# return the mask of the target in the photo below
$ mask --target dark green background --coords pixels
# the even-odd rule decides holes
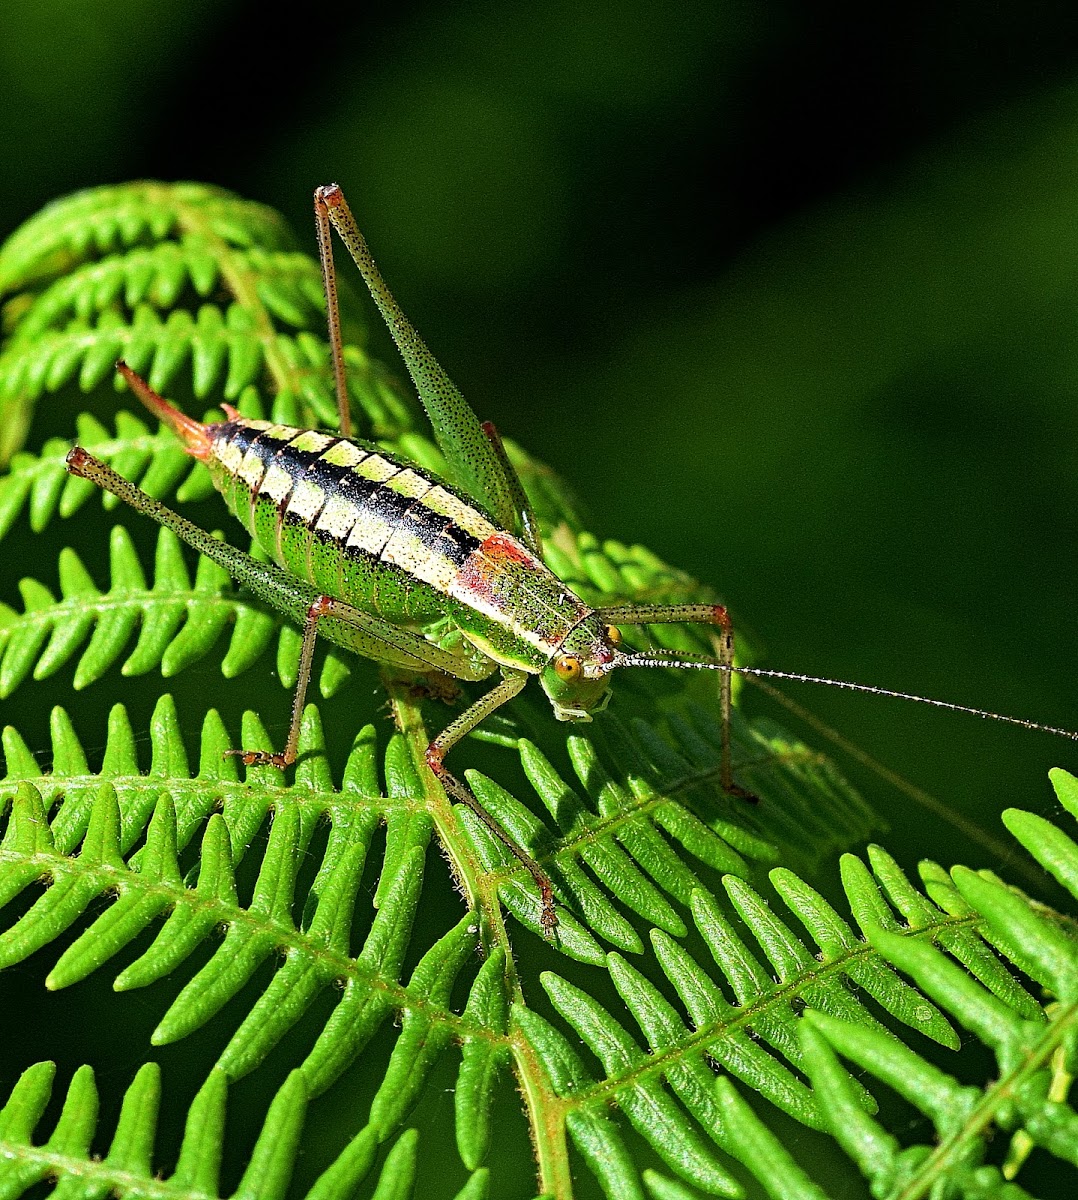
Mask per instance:
[[[928,3],[882,14],[851,3],[417,3],[320,11],[307,3],[268,29],[263,4],[132,0],[6,0],[0,10],[0,228],[6,233],[57,193],[131,177],[203,178],[284,209],[313,250],[309,194],[316,183],[341,181],[398,297],[478,411],[567,476],[592,512],[597,533],[643,543],[722,590],[770,666],[832,674],[1078,727],[1074,685],[1078,304],[1078,15],[1070,2]],[[804,688],[793,694],[863,747],[957,810],[993,829],[1006,804],[1057,812],[1044,773],[1054,763],[1078,769],[1078,747],[1051,738],[894,703]],[[889,843],[910,867],[918,855],[990,861],[887,788],[867,782],[876,803],[892,808]],[[0,561],[6,598],[26,565]]]

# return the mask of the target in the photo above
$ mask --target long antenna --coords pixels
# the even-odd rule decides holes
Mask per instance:
[[[752,667],[730,666],[702,659],[695,659],[679,654],[675,657],[663,657],[662,652],[620,654],[614,666],[651,667],[678,667],[722,671],[761,678],[781,679],[797,682],[824,685],[862,693],[911,701],[1005,723],[1078,741],[1078,732],[976,708],[904,692],[841,680],[799,673]]]

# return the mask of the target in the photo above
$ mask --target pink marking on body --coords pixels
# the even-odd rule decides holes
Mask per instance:
[[[238,409],[226,402],[222,402],[220,406],[223,411],[230,422],[233,422],[242,419],[241,414]]]
[[[450,593],[460,599],[468,598],[483,603],[493,603],[494,597],[495,564],[483,555],[484,546],[469,556],[450,585]]]
[[[209,427],[181,412],[156,392],[121,359],[115,366],[134,393],[150,412],[172,429],[182,441],[187,452],[202,461],[208,461],[211,455],[212,436]]]
[[[457,574],[451,585],[451,593],[460,598],[469,597],[481,603],[497,604],[496,585],[501,579],[500,571],[506,564],[517,563],[532,567],[537,566],[536,560],[510,535],[500,532],[492,535],[482,542],[477,550],[471,554]]]

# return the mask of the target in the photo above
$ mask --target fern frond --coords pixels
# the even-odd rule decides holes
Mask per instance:
[[[105,965],[153,922],[165,918],[149,947],[115,977],[117,991],[149,986],[172,972],[218,928],[228,930],[213,954],[172,1001],[151,1038],[159,1046],[187,1036],[215,1017],[269,957],[284,954],[284,961],[223,1049],[216,1066],[233,1080],[255,1069],[320,996],[343,982],[338,1003],[302,1063],[307,1090],[314,1095],[328,1088],[392,1014],[401,1018],[401,1032],[370,1113],[383,1138],[397,1129],[418,1098],[428,1074],[451,1041],[462,1043],[457,1133],[462,1158],[472,1171],[480,1166],[489,1144],[493,1081],[508,1058],[505,958],[496,953],[476,972],[476,926],[467,916],[426,950],[406,982],[401,979],[424,879],[424,858],[432,827],[407,749],[398,736],[386,748],[386,794],[379,788],[373,729],[358,737],[338,792],[328,774],[316,710],[309,710],[301,743],[302,768],[292,788],[283,788],[275,768],[252,768],[241,786],[233,760],[221,760],[220,722],[211,721],[203,743],[203,770],[190,778],[169,705],[155,719],[159,734],[149,777],[137,774],[123,710],[114,714],[102,779],[70,771],[79,749],[68,729],[58,733],[61,802],[49,821],[46,780],[4,780],[0,794],[14,795],[0,854],[1,906],[42,881],[50,885],[0,936],[0,967],[12,966],[58,939],[101,895],[115,898],[64,951],[46,978],[49,988],[69,987]],[[382,820],[388,828],[371,923],[353,955],[357,896],[374,832]],[[250,903],[238,899],[234,870],[272,806],[273,817]],[[330,825],[326,848],[308,893],[296,895],[297,870],[321,821]],[[188,884],[178,866],[182,850],[201,831],[198,880]],[[244,745],[266,745],[265,733],[251,717],[244,727]],[[450,1001],[465,974],[472,976],[461,1012]],[[26,757],[9,731],[6,746],[10,766]],[[253,805],[250,784],[258,781],[263,801]]]
[[[689,855],[712,870],[746,876],[754,865],[780,860],[810,863],[834,846],[864,835],[873,822],[863,803],[826,761],[777,731],[769,736],[763,723],[735,722],[735,765],[764,801],[752,814],[721,791],[721,745],[716,728],[694,704],[673,709],[665,728],[637,717],[629,730],[612,718],[604,722],[603,737],[570,735],[565,740],[576,788],[529,738],[500,733],[499,740],[517,751],[525,775],[556,826],[556,833],[496,782],[475,770],[466,774],[479,800],[529,853],[548,868],[567,910],[583,915],[592,931],[623,951],[640,953],[644,946],[630,921],[635,915],[679,938],[688,929],[678,908],[687,909],[694,893],[706,885],[686,860]],[[502,844],[466,809],[457,814],[487,872],[513,875],[498,890],[503,904],[528,928],[540,932],[538,894],[532,881],[516,879],[516,864]],[[560,948],[589,962],[601,962],[601,950],[569,917]]]
[[[162,1096],[161,1070],[153,1063],[144,1064],[127,1090],[108,1152],[101,1158],[90,1153],[97,1126],[99,1100],[93,1069],[85,1065],[75,1072],[65,1096],[62,1111],[47,1141],[36,1144],[33,1139],[51,1097],[56,1071],[53,1062],[39,1062],[21,1074],[0,1114],[0,1189],[9,1200],[16,1200],[41,1183],[53,1182],[56,1196],[70,1196],[189,1194],[213,1198],[221,1196],[220,1173],[227,1102],[227,1078],[219,1069],[212,1070],[190,1107],[174,1172],[164,1178],[154,1164],[154,1145]],[[234,1197],[238,1200],[280,1200],[286,1193],[299,1154],[309,1092],[301,1071],[293,1071],[271,1102]],[[379,1130],[367,1125],[307,1191],[307,1200],[348,1200],[374,1167],[379,1147]],[[416,1172],[417,1131],[408,1130],[389,1148],[372,1194],[382,1198],[411,1196]],[[475,1172],[460,1195],[479,1198],[486,1172]]]
[[[22,225],[7,241],[0,256],[0,289],[13,292],[70,271],[73,265],[112,251],[180,236],[192,210],[199,212],[208,233],[230,246],[268,245],[275,248],[290,247],[293,238],[278,214],[264,206],[240,199],[223,189],[196,183],[162,184],[143,182],[88,189],[54,201]]]
[[[381,1138],[398,1128],[440,1054],[453,1039],[464,1043],[458,1078],[457,1133],[464,1166],[475,1171],[488,1145],[490,1080],[522,1039],[548,1072],[568,1133],[612,1196],[642,1194],[627,1141],[609,1107],[615,1105],[677,1175],[712,1194],[737,1194],[739,1184],[713,1148],[756,1166],[773,1139],[726,1083],[714,1094],[712,1062],[806,1124],[861,1130],[873,1106],[862,1088],[805,1033],[790,1002],[815,1005],[814,1032],[887,1081],[906,1076],[917,1095],[943,1097],[937,1108],[952,1114],[972,1112],[968,1095],[925,1075],[921,1062],[836,982],[841,975],[856,981],[882,1008],[952,1048],[956,1040],[933,1000],[999,1050],[1005,1075],[991,1113],[1009,1112],[1014,1072],[1041,1071],[1022,1084],[1023,1112],[1039,1144],[1071,1146],[1078,1117],[1057,1099],[1044,1108],[1043,1070],[1072,1027],[1078,963],[1075,939],[999,883],[957,868],[952,879],[969,910],[955,917],[914,891],[892,860],[876,851],[876,872],[845,870],[852,907],[863,913],[870,946],[821,897],[785,868],[771,872],[773,887],[812,935],[821,955],[814,957],[743,879],[728,878],[727,894],[768,962],[765,966],[708,895],[692,895],[696,924],[712,952],[717,976],[661,929],[651,933],[657,960],[690,1020],[686,1021],[644,975],[614,953],[606,959],[611,978],[643,1036],[644,1046],[587,993],[550,972],[542,979],[554,1006],[603,1064],[599,1079],[556,1028],[517,1003],[508,1032],[505,962],[499,951],[474,975],[463,1010],[448,1005],[454,983],[471,960],[476,935],[467,918],[426,951],[406,984],[398,977],[422,878],[421,855],[432,824],[422,816],[421,788],[399,741],[386,761],[387,795],[381,795],[369,732],[345,769],[352,789],[337,793],[326,774],[312,712],[304,737],[304,766],[295,788],[281,789],[252,904],[240,909],[232,882],[230,848],[248,846],[256,828],[230,765],[205,745],[203,759],[219,776],[192,781],[167,712],[154,723],[173,729],[155,745],[156,776],[115,776],[118,789],[98,784],[88,815],[73,769],[81,752],[70,734],[58,730],[55,752],[64,792],[51,829],[83,825],[77,856],[58,856],[39,791],[21,781],[0,855],[0,876],[25,886],[48,874],[55,884],[3,937],[0,947],[15,960],[46,944],[99,894],[118,898],[65,952],[49,976],[52,986],[68,985],[103,963],[158,915],[171,913],[149,950],[119,976],[118,987],[140,986],[164,975],[217,925],[230,930],[219,950],[175,1000],[154,1041],[185,1035],[213,1015],[270,952],[285,950],[286,960],[226,1048],[218,1065],[232,1076],[254,1068],[321,989],[343,977],[345,993],[305,1061],[304,1074],[311,1093],[331,1083],[392,1011],[402,1014],[402,1028],[370,1116]],[[1025,964],[1060,1000],[1048,1017],[1015,981],[1018,1009],[1004,1002],[931,946],[961,932],[976,938],[987,921],[991,936],[1023,945]],[[375,921],[354,961],[344,948],[363,857],[379,815],[390,820]],[[198,884],[186,889],[176,866],[182,846],[169,795],[202,782],[200,822],[218,804],[205,829]],[[1062,878],[1074,878],[1078,847],[1041,819],[1011,812],[1007,819]],[[295,863],[318,818],[328,814],[332,830],[302,926],[293,923]],[[145,813],[145,797],[157,796],[139,854],[123,863],[120,789]],[[111,768],[132,769],[129,730],[117,719],[105,757]],[[819,1197],[791,1160],[771,1180],[799,1179],[799,1189],[771,1193]],[[8,763],[27,768],[28,752],[8,735]],[[894,977],[894,966],[915,976],[920,995]],[[653,1174],[647,1182],[653,1195],[676,1193]],[[809,1093],[790,1068],[808,1070],[817,1093]],[[258,730],[249,727],[244,741],[258,745]],[[913,911],[916,925],[898,920]]]
[[[996,945],[1013,947],[1010,957],[1054,998],[1044,1009],[1017,1011],[953,963],[940,949],[877,927],[871,933],[872,944],[996,1055],[1000,1076],[980,1088],[963,1083],[895,1041],[819,1012],[807,1014],[801,1030],[807,1068],[826,1106],[829,1128],[871,1181],[875,1195],[913,1200],[948,1189],[952,1195],[1004,1198],[1024,1194],[1011,1182],[1032,1146],[1078,1166],[1078,1114],[1054,1084],[1061,1069],[1068,1084],[1078,1016],[1078,942],[1074,925],[1042,911],[990,875],[956,866],[950,874],[954,889]],[[894,1136],[853,1104],[837,1055],[870,1072],[931,1119],[938,1141],[904,1148]],[[1025,846],[1078,900],[1078,843],[1037,815],[1008,809],[1003,820]],[[1015,1133],[1011,1155],[1003,1169],[986,1162],[988,1141],[995,1126]],[[1075,813],[1073,777],[1053,771],[1059,797]]]
[[[159,499],[166,496],[179,485],[180,495],[186,499],[202,498],[212,493],[212,483],[171,437],[161,431],[153,434],[139,418],[122,410],[116,414],[114,435],[88,412],[76,418],[76,441]],[[32,531],[40,533],[57,513],[65,519],[77,512],[88,499],[100,491],[87,481],[68,474],[64,463],[71,444],[63,439],[50,439],[36,456],[21,451],[13,457],[7,474],[0,480],[0,538],[4,537],[26,507]],[[105,492],[103,500],[106,509],[116,508],[116,499]]]
[[[167,908],[192,898],[173,868],[178,854],[202,831],[206,878],[200,885],[223,903],[235,902],[230,872],[246,851],[272,807],[295,805],[301,814],[302,841],[319,821],[335,812],[340,831],[330,838],[323,867],[331,874],[343,850],[340,837],[370,837],[368,825],[410,801],[379,796],[372,729],[364,731],[357,740],[345,771],[343,793],[336,791],[328,772],[316,711],[309,711],[304,729],[304,764],[294,787],[285,789],[279,773],[270,768],[252,768],[247,786],[240,781],[235,759],[221,756],[231,743],[219,717],[212,712],[204,723],[200,770],[192,777],[174,705],[167,696],[158,703],[151,725],[152,755],[148,774],[141,774],[130,724],[122,705],[113,707],[101,774],[92,773],[68,717],[61,709],[53,714],[53,771],[44,775],[16,732],[8,728],[3,736],[8,772],[0,787],[0,797],[15,799],[5,836],[3,860],[8,871],[6,898],[10,899],[31,881],[65,872],[82,881],[87,875],[89,849],[109,872],[95,877],[96,892],[163,889]],[[33,924],[49,923],[50,941],[63,928],[47,915],[59,896],[54,886],[42,895]],[[243,735],[254,746],[269,741],[255,718],[245,719]],[[125,986],[141,986],[158,977],[129,967]],[[16,931],[30,918],[27,912],[4,936],[5,945],[19,941]],[[87,969],[94,970],[122,947],[121,941]],[[204,923],[204,936],[225,918],[220,914]],[[262,797],[256,804],[249,783],[260,781]],[[127,864],[123,861],[144,838],[146,843]],[[83,939],[88,947],[99,941],[93,933]],[[150,862],[158,882],[150,882]]]
[[[880,821],[825,758],[763,719],[735,721],[735,770],[763,801],[753,809],[722,792],[715,680],[671,671],[625,672],[611,714],[569,735],[527,691],[453,752],[480,800],[551,877],[559,900],[556,938],[520,937],[520,927],[542,934],[536,882],[467,808],[452,804],[422,765],[431,733],[451,719],[411,683],[386,674],[396,733],[380,746],[374,705],[341,716],[356,732],[346,763],[331,767],[316,709],[307,709],[293,780],[271,767],[241,768],[229,748],[270,748],[266,731],[251,711],[236,732],[205,702],[197,765],[190,761],[171,698],[156,703],[144,756],[124,706],[113,705],[99,765],[100,730],[123,673],[177,672],[206,655],[230,626],[222,671],[235,676],[277,641],[279,674],[294,678],[299,636],[161,533],[152,572],[122,530],[112,532],[109,583],[93,576],[85,541],[22,588],[22,612],[0,607],[0,692],[32,700],[4,735],[6,774],[0,782],[0,967],[50,958],[47,986],[67,989],[110,967],[119,991],[151,986],[158,1045],[217,1027],[216,1066],[188,1121],[213,1126],[202,1142],[189,1132],[174,1176],[152,1182],[154,1082],[141,1082],[114,1153],[91,1159],[92,1103],[70,1118],[46,1170],[31,1138],[41,1107],[20,1099],[0,1136],[4,1196],[56,1177],[65,1200],[171,1188],[217,1196],[225,1080],[292,1067],[238,1193],[281,1196],[296,1156],[306,1100],[339,1085],[345,1113],[355,1111],[354,1080],[370,1085],[362,1114],[339,1131],[354,1136],[309,1192],[322,1200],[360,1193],[404,1199],[415,1188],[477,1200],[491,1183],[513,1195],[527,1186],[499,1165],[511,1071],[523,1097],[543,1193],[569,1200],[583,1171],[611,1198],[739,1195],[755,1182],[775,1196],[822,1200],[825,1192],[781,1129],[788,1115],[817,1132],[839,1123],[886,1141],[873,1096],[836,1058],[863,1056],[877,1080],[908,1066],[929,1096],[953,1098],[956,1121],[980,1110],[990,1091],[924,1074],[920,1034],[953,1053],[956,1021],[997,1048],[1008,1091],[988,1103],[992,1121],[1017,1130],[1009,1171],[1033,1145],[1057,1146],[1071,1136],[1073,1116],[1064,1094],[1073,926],[990,879],[925,864],[920,887],[878,846],[840,860],[844,904],[821,881],[834,854],[862,842]],[[50,208],[0,250],[7,341],[0,355],[0,429],[8,452],[21,444],[37,402],[89,390],[77,421],[50,420],[156,496],[205,497],[208,477],[164,435],[117,409],[110,364],[120,352],[187,409],[233,397],[247,413],[305,425],[332,423],[333,391],[317,273],[273,214],[209,187],[146,183],[81,194]],[[718,600],[646,549],[594,538],[561,481],[508,443],[542,528],[550,566],[589,604]],[[0,484],[0,533],[10,530],[9,561],[33,561],[31,535],[60,512],[82,530],[90,487],[63,472],[66,439],[39,440]],[[445,470],[439,452],[347,322],[350,387],[366,433],[432,471]],[[1007,821],[1063,883],[1078,879],[1072,843],[1028,813]],[[964,1124],[938,1160],[939,1192],[979,1170],[984,1129]],[[459,1163],[424,1162],[409,1113],[422,1130],[452,1120]],[[709,652],[702,630],[662,625],[629,636],[664,648]],[[429,886],[444,864],[429,851],[436,835],[467,908]],[[330,656],[320,684],[328,696],[346,668]],[[74,717],[60,685],[84,688]],[[243,699],[251,710],[266,702],[259,683]],[[56,695],[49,732],[35,716]],[[1028,981],[1052,993],[1047,1009]]]
[[[553,1006],[602,1065],[602,1076],[589,1069],[560,1032],[545,1023],[535,1027],[538,1046],[567,1112],[566,1123],[582,1154],[598,1129],[607,1143],[617,1139],[608,1106],[614,1105],[678,1175],[709,1192],[721,1192],[706,1145],[709,1140],[742,1162],[760,1164],[761,1146],[774,1148],[766,1127],[744,1110],[727,1078],[736,1079],[799,1121],[840,1135],[874,1126],[875,1103],[862,1085],[821,1048],[823,1035],[845,1056],[899,1089],[934,1118],[947,1118],[939,1133],[945,1139],[976,1113],[1006,1109],[1004,1101],[935,1077],[940,1074],[884,1027],[866,1002],[953,1051],[960,1043],[943,1009],[998,1051],[1002,1071],[999,1098],[1013,1095],[1008,1070],[1030,1076],[1025,1114],[1048,1144],[1070,1160],[1078,1155],[1078,1115],[1059,1101],[1046,1101],[1048,1064],[1078,1018],[1078,938],[1035,911],[1027,900],[991,879],[957,867],[952,878],[966,908],[955,915],[915,892],[893,859],[873,847],[874,875],[850,855],[843,871],[851,907],[869,940],[865,942],[823,897],[784,867],[769,874],[775,891],[814,939],[813,953],[749,883],[732,875],[724,881],[733,914],[754,939],[762,959],[712,896],[700,890],[691,897],[696,926],[712,954],[709,968],[661,928],[651,931],[657,961],[688,1016],[687,1021],[648,977],[614,952],[606,957],[611,979],[640,1033],[631,1030],[588,993],[551,971],[541,978]],[[1008,825],[1018,826],[1061,879],[1078,880],[1078,847],[1043,819],[1009,813]],[[1048,1015],[987,947],[1004,943],[1022,948],[1014,958],[1059,1000]],[[820,1196],[820,1192],[788,1155],[778,1155],[781,1169],[771,1195]],[[890,1187],[906,1170],[890,1160],[886,1170],[873,1164],[871,1176],[882,1197],[922,1195]],[[981,968],[986,957],[996,964],[982,986],[954,960]],[[712,1062],[725,1071],[720,1092],[713,1091]],[[799,1014],[803,1006],[814,1013],[809,1032]],[[903,981],[895,970],[913,975],[916,987]],[[799,1077],[807,1071],[815,1088],[808,1090]],[[985,1147],[975,1136],[977,1166]],[[529,1029],[535,1018],[520,1016]],[[898,914],[915,916],[907,925]]]
[[[0,611],[0,699],[8,696],[29,677],[44,679],[61,669],[90,639],[75,669],[73,685],[77,691],[100,679],[123,654],[137,628],[140,636],[120,669],[125,676],[140,675],[159,667],[166,678],[174,675],[206,656],[230,625],[229,645],[220,667],[228,679],[241,673],[259,659],[279,632],[278,668],[286,685],[295,679],[299,648],[294,632],[254,603],[242,599],[226,573],[205,558],[199,558],[194,583],[190,579],[179,540],[164,528],[159,531],[152,582],[148,581],[126,528],[115,526],[110,537],[110,585],[100,591],[78,554],[71,548],[62,549],[58,563],[60,599],[35,579],[24,578],[20,583],[25,612]],[[320,678],[324,697],[332,694],[349,674],[349,667],[339,656],[328,655]]]
[[[318,266],[296,249],[292,236],[275,212],[215,188],[194,184],[167,185],[149,182],[88,191],[57,201],[26,223],[0,250],[0,290],[15,318],[0,363],[0,461],[6,461],[23,443],[36,401],[75,380],[83,392],[95,391],[110,376],[116,359],[123,356],[159,390],[176,386],[182,369],[194,397],[222,396],[233,400],[254,383],[273,396],[276,418],[304,425],[332,425],[335,409],[331,367],[324,341],[324,310]],[[349,340],[350,392],[376,436],[397,436],[411,425],[408,407],[354,340]]]

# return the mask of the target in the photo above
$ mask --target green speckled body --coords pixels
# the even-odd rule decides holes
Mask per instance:
[[[492,662],[539,674],[572,631],[582,623],[595,623],[593,612],[516,539],[496,526],[487,514],[448,485],[370,444],[281,425],[239,418],[209,426],[211,475],[234,514],[278,564],[328,595],[396,623],[422,627],[447,619]]]

